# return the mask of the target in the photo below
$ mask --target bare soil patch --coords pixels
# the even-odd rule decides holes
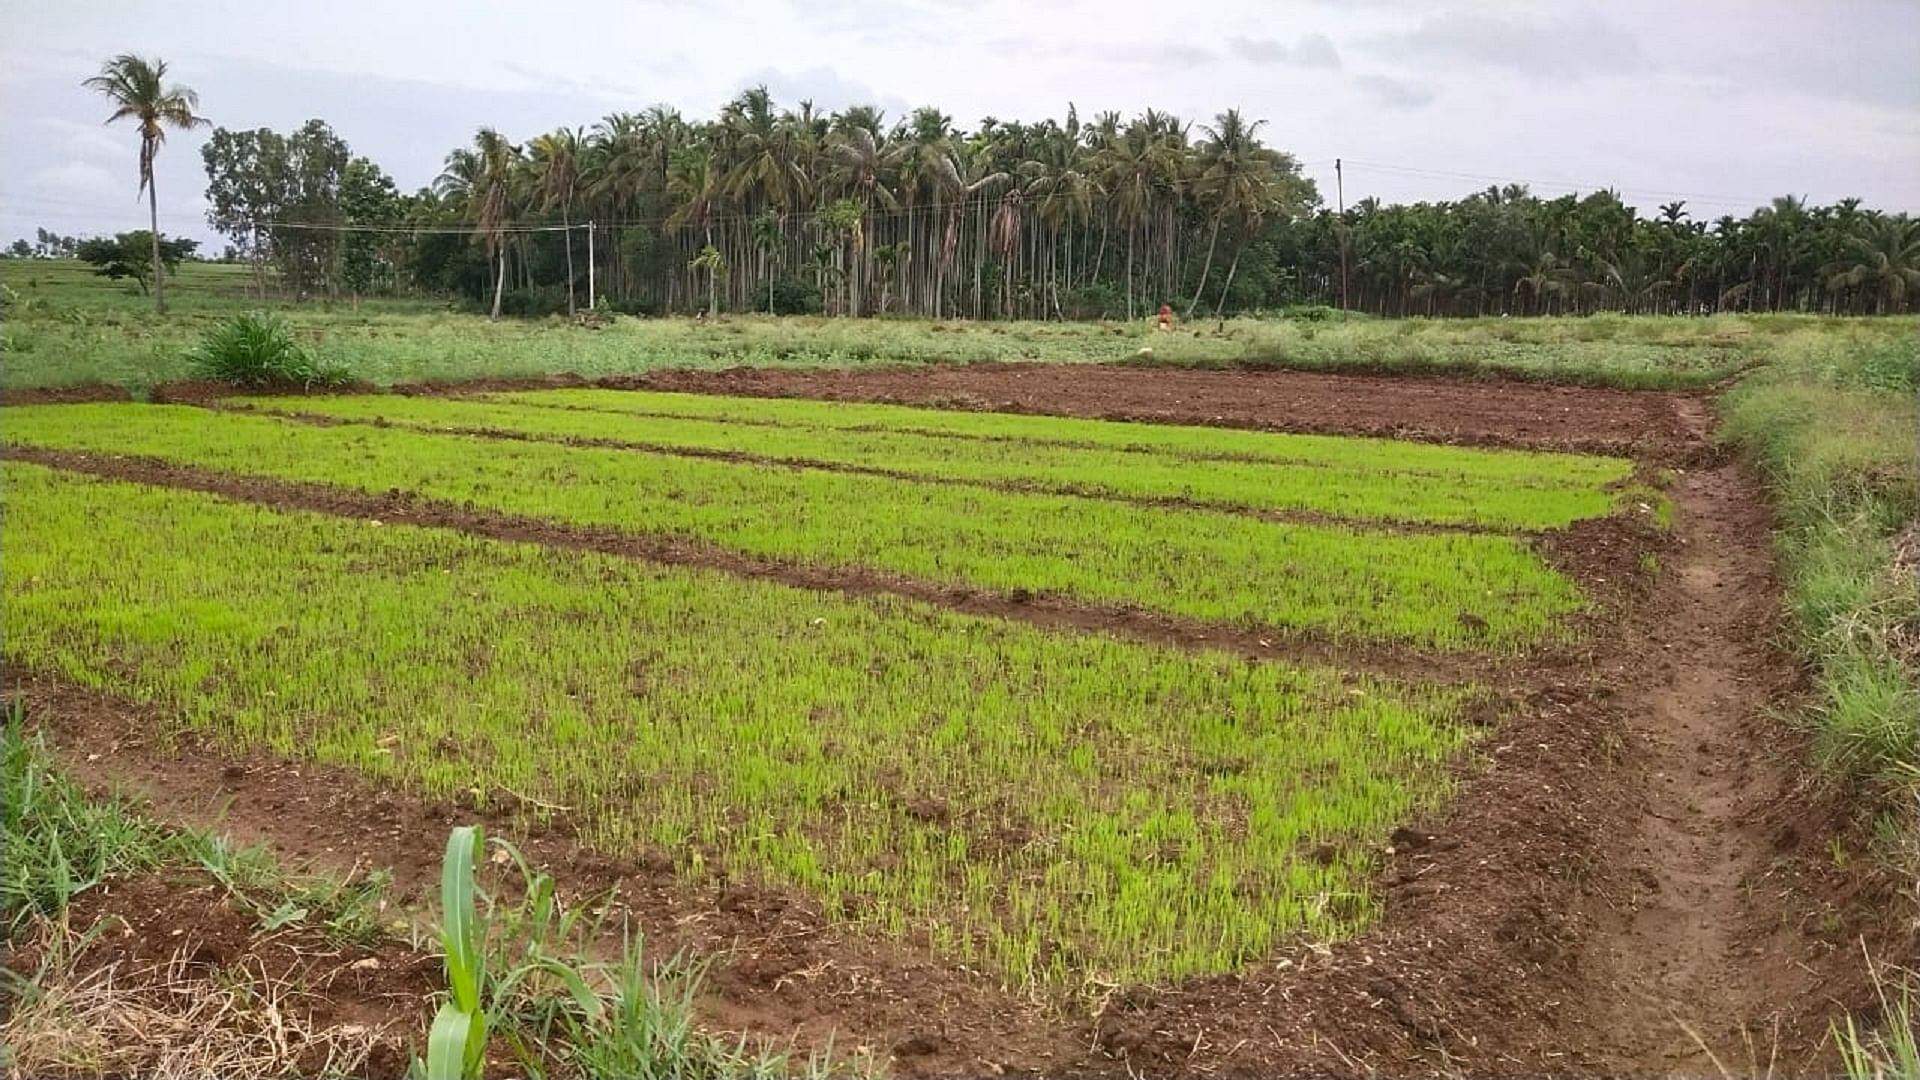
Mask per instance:
[[[131,395],[125,387],[107,384],[93,383],[72,386],[0,390],[0,407],[19,405],[65,404],[122,401],[131,400]]]
[[[1280,371],[1208,371],[1102,365],[990,363],[945,366],[848,370],[741,368],[718,371],[667,370],[634,377],[598,380],[598,385],[688,392],[882,402],[948,408],[1395,438],[1430,442],[1617,454],[1664,462],[1689,459],[1702,449],[1700,435],[1679,413],[1691,395],[1578,388],[1499,379],[1452,380]]]
[[[17,1018],[14,1052],[42,1069],[69,1053],[82,1063],[95,1034],[108,1038],[114,1060],[133,1074],[190,1067],[211,1072],[289,1067],[316,1074],[328,1067],[370,1077],[403,1077],[410,1054],[422,1044],[442,963],[393,940],[374,950],[342,945],[305,926],[263,930],[254,914],[236,906],[223,888],[200,871],[171,870],[109,880],[81,894],[68,909],[67,925],[84,945],[44,988],[65,1006],[48,1017]],[[34,972],[45,962],[54,939],[42,937],[5,961],[14,972]],[[226,1038],[194,1026],[220,1020]],[[63,1017],[77,1027],[106,1029],[98,1032],[61,1031]]]

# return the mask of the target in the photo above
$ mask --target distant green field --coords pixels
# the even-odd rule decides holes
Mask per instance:
[[[1918,319],[1838,320],[1807,316],[1668,318],[1598,315],[1586,318],[1302,322],[1259,318],[1195,321],[1170,334],[1151,333],[1145,324],[897,320],[730,316],[715,324],[684,318],[621,318],[602,330],[573,326],[561,320],[492,322],[442,301],[404,300],[294,304],[254,299],[244,266],[188,263],[169,286],[174,312],[156,317],[136,287],[108,282],[74,262],[0,259],[0,281],[8,290],[0,388],[106,383],[140,389],[192,375],[182,354],[216,318],[261,307],[281,310],[320,357],[373,384],[571,373],[587,376],[629,374],[668,367],[849,366],[1012,360],[1108,362],[1137,360],[1145,347],[1157,364],[1387,370],[1423,373],[1496,373],[1532,379],[1634,387],[1698,386],[1716,382],[1767,356],[1783,334],[1836,334],[1888,341],[1920,328]]]

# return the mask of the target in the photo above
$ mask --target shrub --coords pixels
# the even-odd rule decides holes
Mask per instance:
[[[295,385],[303,387],[345,385],[352,381],[345,369],[316,362],[296,339],[290,326],[278,316],[260,312],[234,316],[207,332],[199,344],[186,354],[194,374],[239,386],[264,387]]]
[[[567,308],[567,296],[564,286],[542,286],[532,288],[510,289],[503,292],[501,309],[503,316],[517,318],[540,318],[555,315],[565,315]]]
[[[1074,320],[1103,319],[1117,318],[1125,314],[1125,303],[1117,291],[1110,286],[1102,283],[1093,283],[1069,290],[1062,295],[1060,301],[1065,318]]]
[[[781,315],[808,315],[822,313],[823,303],[819,290],[802,280],[788,277],[776,281],[772,290],[772,312]]]

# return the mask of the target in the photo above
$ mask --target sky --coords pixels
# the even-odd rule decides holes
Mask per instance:
[[[1455,198],[1497,182],[1528,182],[1543,196],[1610,186],[1647,211],[1678,198],[1700,219],[1745,211],[1787,192],[1826,202],[1853,195],[1883,210],[1920,211],[1920,0],[1612,0],[1602,3],[1427,0],[848,0],[339,0],[297,5],[244,0],[0,0],[0,244],[44,227],[84,235],[146,226],[137,190],[137,134],[101,124],[109,108],[80,82],[117,52],[165,57],[171,77],[200,91],[202,113],[221,127],[290,130],[317,116],[411,191],[432,181],[448,151],[486,123],[517,139],[661,102],[703,119],[744,88],[765,83],[781,103],[878,104],[890,120],[931,103],[968,128],[986,116],[1023,120],[1159,107],[1200,125],[1228,106],[1266,122],[1261,136],[1302,161],[1330,206],[1337,198],[1333,159],[1342,158],[1345,201]],[[200,133],[172,135],[158,160],[162,230],[206,239]]]

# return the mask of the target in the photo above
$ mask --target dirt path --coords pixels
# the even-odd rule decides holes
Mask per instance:
[[[1609,992],[1597,1004],[1598,1058],[1639,1074],[1718,1072],[1702,1041],[1729,1067],[1742,1071],[1755,1054],[1742,1027],[1754,1030],[1760,1061],[1767,1055],[1768,1014],[1790,1002],[1791,989],[1780,984],[1784,957],[1755,957],[1751,936],[1756,898],[1749,890],[1778,855],[1764,822],[1767,807],[1793,786],[1792,760],[1755,753],[1769,706],[1792,685],[1793,665],[1769,644],[1776,617],[1768,514],[1751,479],[1733,464],[1685,475],[1675,487],[1677,538],[1671,548],[1644,671],[1623,673],[1622,702],[1627,737],[1638,755],[1642,806],[1633,830],[1618,839],[1614,858],[1637,886],[1628,905],[1599,919],[1591,960]]]

